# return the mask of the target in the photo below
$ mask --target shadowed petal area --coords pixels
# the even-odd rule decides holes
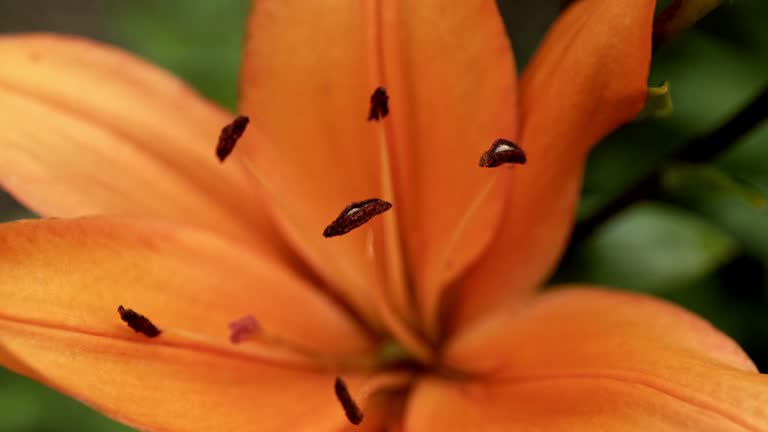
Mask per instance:
[[[145,216],[207,227],[240,239],[256,240],[252,244],[270,244],[269,252],[276,254],[282,250],[259,197],[250,184],[242,167],[233,160],[222,166],[213,154],[221,128],[232,120],[231,115],[204,100],[190,88],[168,73],[126,52],[95,42],[68,36],[29,34],[0,37],[0,113],[4,121],[0,133],[0,184],[31,209],[45,216],[69,217],[103,213]]]
[[[553,26],[525,71],[521,81],[521,99],[523,114],[522,136],[519,143],[527,155],[528,163],[513,173],[511,194],[500,230],[491,246],[464,282],[456,302],[458,321],[466,321],[478,316],[504,298],[529,293],[541,284],[555,265],[571,230],[587,151],[601,138],[636,115],[642,108],[645,98],[651,51],[651,40],[654,0],[583,0],[573,2]]]
[[[408,425],[416,430],[428,424],[439,430],[467,430],[468,425],[485,430],[674,430],[721,431],[765,430],[768,426],[768,377],[757,373],[751,361],[735,343],[703,320],[674,305],[641,295],[587,288],[548,292],[517,311],[499,309],[491,316],[461,333],[446,349],[445,361],[451,365],[481,373],[480,379],[464,382],[424,381],[415,392],[408,410]],[[437,412],[461,412],[460,416],[438,416]]]

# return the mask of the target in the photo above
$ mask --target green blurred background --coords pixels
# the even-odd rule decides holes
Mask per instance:
[[[764,0],[734,0],[723,5],[695,26],[655,51],[650,83],[670,82],[675,108],[672,116],[634,121],[605,140],[591,154],[579,217],[582,228],[592,226],[595,214],[650,173],[655,181],[632,205],[591,229],[582,229],[570,247],[553,281],[590,281],[662,296],[701,314],[738,341],[764,371],[768,371],[768,200],[768,121],[753,121],[745,134],[717,134],[728,120],[737,115],[768,86],[768,3]],[[36,31],[64,32],[90,36],[121,46],[177,73],[213,100],[234,108],[244,18],[248,0],[0,0],[0,33]],[[0,370],[0,432],[53,431],[71,430],[108,432],[129,430],[38,384]],[[560,11],[563,0],[504,0],[500,2],[521,68],[533,52],[544,31]],[[698,138],[709,136],[728,150],[705,162],[681,163],[672,157],[677,149],[695,147]],[[32,216],[10,198],[0,193],[0,221]]]

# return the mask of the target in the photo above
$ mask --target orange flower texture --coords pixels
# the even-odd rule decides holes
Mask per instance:
[[[4,367],[52,387],[127,425],[146,431],[768,431],[768,381],[736,343],[701,319],[673,305],[642,295],[590,286],[558,286],[540,290],[557,263],[571,231],[587,152],[599,139],[637,115],[645,102],[651,53],[654,0],[576,0],[561,14],[518,79],[510,45],[495,0],[256,0],[247,16],[238,116],[214,106],[173,76],[119,49],[66,35],[26,34],[0,36],[0,105],[4,120],[0,133],[0,184],[43,219],[0,224],[0,361]]]

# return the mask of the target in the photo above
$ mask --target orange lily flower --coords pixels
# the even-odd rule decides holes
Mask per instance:
[[[0,105],[5,122],[0,132],[0,182],[21,201],[42,215],[62,218],[0,225],[0,360],[3,365],[63,392],[128,425],[154,431],[339,431],[361,421],[358,429],[421,431],[768,430],[768,381],[734,342],[700,319],[672,305],[640,295],[582,286],[535,293],[555,265],[572,225],[586,153],[596,141],[637,114],[645,102],[654,0],[583,0],[575,2],[554,25],[519,81],[501,19],[493,0],[345,1],[261,0],[252,4],[242,71],[241,112],[251,120],[240,143],[222,164],[213,156],[216,136],[233,117],[208,103],[168,74],[117,49],[69,37],[42,35],[1,36]],[[343,207],[340,221],[325,233],[342,233],[357,218],[385,211],[389,202],[393,208],[341,237],[326,239],[321,234]],[[476,167],[481,154],[487,160],[507,155],[513,164],[491,169]]]

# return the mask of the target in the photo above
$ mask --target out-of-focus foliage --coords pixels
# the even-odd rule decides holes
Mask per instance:
[[[188,1],[180,0],[133,0],[129,2],[108,1],[113,24],[110,30],[116,42],[143,56],[153,62],[175,72],[213,100],[234,110],[236,100],[238,72],[243,41],[244,21],[248,11],[248,0],[219,0],[215,1],[195,0]]]
[[[653,198],[665,205],[638,205],[613,218],[581,244],[572,244],[555,279],[559,281],[591,281],[663,296],[699,313],[739,341],[763,371],[768,368],[768,208],[761,204],[768,193],[768,122],[764,121],[748,134],[732,143],[726,152],[698,169],[666,163],[667,156],[698,137],[705,136],[721,126],[768,86],[768,33],[764,26],[768,13],[768,2],[757,0],[727,2],[697,25],[661,46],[655,54],[650,79],[651,86],[668,80],[673,90],[674,112],[668,117],[638,121],[621,129],[601,143],[590,156],[579,219],[583,221],[647,173],[662,169],[665,187]]]
[[[661,294],[669,292],[709,276],[713,268],[721,266],[738,253],[738,244],[732,237],[694,213],[667,205],[643,203],[635,206],[622,213],[581,245],[583,249],[572,265],[577,266],[577,276],[570,276],[575,280],[586,280],[605,285]]]
[[[554,281],[602,283],[663,296],[696,311],[738,340],[762,368],[768,370],[768,209],[760,204],[764,193],[768,192],[768,123],[758,127],[710,164],[686,165],[666,163],[667,156],[693,139],[718,128],[768,85],[768,42],[768,2],[761,0],[730,0],[690,30],[678,35],[656,51],[650,82],[653,86],[669,80],[673,92],[674,112],[665,118],[649,118],[630,124],[601,143],[590,157],[579,218],[582,222],[648,172],[663,168],[663,188],[652,198],[613,217],[582,242],[572,244]],[[180,75],[213,100],[234,109],[243,27],[248,0],[66,0],[0,0],[0,32],[41,30],[78,33],[118,44]],[[77,425],[79,431],[119,432],[129,430],[38,384],[0,370],[0,432],[61,432],[61,425]],[[567,0],[499,0],[513,42],[519,67],[523,68],[546,29]],[[30,216],[8,198],[0,195],[0,221]]]

